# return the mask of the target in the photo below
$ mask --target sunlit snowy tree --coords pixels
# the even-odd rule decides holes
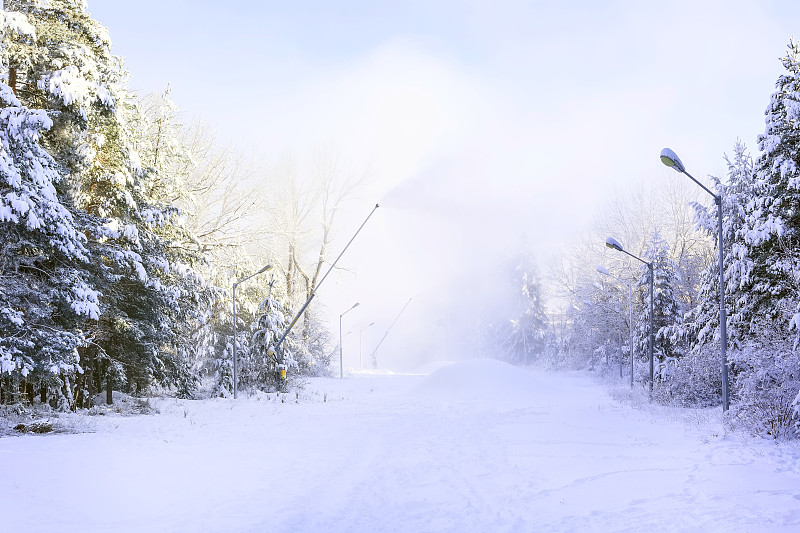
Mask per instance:
[[[92,260],[87,270],[90,285],[101,293],[99,319],[85,322],[89,344],[79,350],[84,373],[79,375],[75,405],[85,405],[91,395],[102,387],[137,391],[154,383],[191,389],[191,378],[175,350],[173,326],[190,312],[200,281],[190,265],[194,257],[184,249],[171,247],[181,229],[177,219],[178,210],[155,192],[164,178],[157,168],[142,162],[138,150],[134,105],[126,87],[127,74],[120,59],[112,54],[108,32],[90,17],[84,0],[49,0],[45,2],[12,1],[6,2],[6,8],[26,15],[35,30],[35,39],[8,62],[15,67],[18,96],[25,103],[45,109],[54,123],[41,142],[66,173],[58,190],[60,197],[75,209],[81,232],[86,235]]]
[[[61,180],[58,164],[38,145],[41,132],[52,124],[45,112],[28,109],[21,105],[8,85],[0,83],[0,207],[0,366],[0,374],[7,382],[0,386],[1,400],[15,401],[21,377],[24,381],[22,388],[29,396],[33,394],[34,382],[42,400],[48,401],[48,390],[60,398],[60,375],[72,375],[79,369],[77,351],[86,341],[80,326],[80,316],[95,320],[99,317],[98,294],[88,286],[81,268],[88,262],[85,237],[77,231],[72,213],[59,201],[54,185]]]

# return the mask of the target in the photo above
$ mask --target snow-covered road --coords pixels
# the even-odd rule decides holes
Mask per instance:
[[[495,361],[479,360],[446,367],[429,376],[390,375],[310,380],[300,397],[267,395],[237,400],[158,401],[159,416],[93,416],[93,433],[0,438],[0,529],[4,531],[258,532],[403,531],[503,532],[515,531],[800,531],[800,454],[797,447],[723,434],[719,411],[698,412],[691,416],[666,408],[635,409],[612,400],[604,389],[583,376],[520,370]]]

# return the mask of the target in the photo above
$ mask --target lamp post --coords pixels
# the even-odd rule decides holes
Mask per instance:
[[[714,198],[718,213],[718,251],[719,285],[719,309],[720,331],[720,349],[722,372],[723,411],[727,411],[729,407],[729,391],[728,368],[726,351],[727,345],[727,322],[724,296],[725,292],[724,278],[723,225],[722,196],[711,191],[687,172],[684,165],[675,152],[668,148],[664,148],[661,152],[660,157],[662,163],[678,172],[683,173]]]
[[[265,266],[257,272],[237,282],[233,283],[232,295],[233,303],[233,387],[234,399],[237,399],[238,395],[238,370],[237,347],[236,300],[236,289],[238,285],[272,268],[271,264]],[[270,283],[270,288],[273,286]]]
[[[633,336],[632,307],[632,289],[631,284],[612,274],[603,266],[599,265],[595,268],[601,274],[606,275],[615,279],[621,283],[627,286],[628,290],[629,308],[629,323],[630,335],[629,346],[631,362],[630,367],[630,377],[631,387],[633,387],[634,379],[634,367]]]
[[[605,243],[607,247],[611,248],[624,253],[648,266],[650,278],[649,289],[650,301],[649,328],[649,344],[648,348],[649,356],[649,368],[650,378],[649,383],[650,391],[652,394],[654,377],[654,357],[653,353],[654,335],[653,327],[654,305],[653,293],[654,279],[653,262],[648,262],[636,256],[625,250],[619,242],[612,237],[608,237]]]
[[[369,327],[370,327],[376,323],[372,322],[367,326],[360,329],[359,336],[359,356],[360,370],[363,370],[363,350],[362,352],[363,344],[363,331]]]
[[[341,314],[340,315],[340,379],[343,378],[343,357],[342,336],[342,317],[350,311],[359,306],[359,302],[356,302],[353,306]]]

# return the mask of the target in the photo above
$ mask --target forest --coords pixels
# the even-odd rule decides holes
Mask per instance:
[[[161,94],[137,96],[129,88],[129,75],[121,59],[112,54],[108,31],[90,16],[84,2],[60,1],[44,3],[7,1],[2,16],[3,173],[0,220],[3,241],[0,328],[0,404],[41,403],[62,410],[79,410],[99,401],[112,401],[112,390],[136,394],[158,391],[189,398],[201,387],[216,396],[232,394],[233,284],[272,264],[269,283],[243,285],[237,293],[239,387],[280,387],[282,366],[290,375],[326,373],[333,347],[312,306],[287,338],[279,355],[270,350],[296,310],[318,284],[336,209],[359,181],[343,174],[334,158],[321,154],[303,177],[292,160],[282,161],[281,180],[266,200],[253,180],[255,162],[218,142],[203,122],[182,123],[168,88]],[[307,261],[303,252],[319,243],[318,261]]]
[[[233,395],[234,328],[236,335],[238,389],[273,391],[302,376],[329,375],[338,347],[314,303],[306,309],[277,352],[274,347],[299,310],[313,294],[332,257],[330,246],[337,212],[367,178],[348,169],[331,153],[317,153],[307,165],[285,157],[272,168],[271,194],[264,194],[255,161],[218,141],[209,126],[183,119],[167,88],[159,94],[139,95],[130,89],[130,75],[121,57],[114,55],[109,31],[90,16],[85,2],[7,0],[1,13],[0,136],[0,405],[48,405],[51,409],[78,411],[113,399],[113,390],[135,395],[162,394],[184,398]],[[777,439],[798,437],[800,427],[800,45],[792,39],[782,60],[784,71],[766,101],[765,126],[754,152],[740,141],[725,156],[727,175],[699,177],[720,200],[719,206],[684,176],[627,194],[599,212],[595,226],[541,273],[530,249],[514,251],[504,272],[509,290],[506,307],[482,315],[467,340],[493,356],[518,365],[537,365],[554,370],[585,370],[630,380],[630,386],[649,388],[653,402],[690,407],[725,406],[727,424]],[[235,325],[232,287],[254,274],[269,281],[238,286]],[[720,328],[720,292],[727,314],[725,339]],[[605,245],[614,242],[639,261]],[[724,364],[719,354],[723,340],[728,348]],[[722,236],[718,230],[717,208],[722,210]],[[720,277],[717,242],[723,242]],[[723,391],[723,364],[728,375],[727,391]]]

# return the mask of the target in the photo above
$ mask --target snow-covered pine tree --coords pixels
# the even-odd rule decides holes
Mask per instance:
[[[797,325],[800,298],[800,206],[800,128],[800,45],[792,39],[787,55],[782,60],[787,73],[779,77],[766,114],[766,132],[757,139],[761,153],[756,165],[757,186],[747,208],[747,228],[744,238],[753,262],[745,287],[750,296],[749,306],[757,313],[770,320],[776,320],[787,325]]]
[[[723,245],[724,249],[723,266],[725,270],[725,300],[727,316],[728,348],[733,349],[740,347],[742,336],[747,334],[753,316],[746,287],[753,264],[748,254],[749,249],[744,239],[746,223],[746,206],[755,193],[754,163],[744,144],[738,141],[734,146],[733,158],[725,157],[728,169],[726,182],[712,176],[712,186],[722,198],[723,218]],[[712,261],[702,274],[699,296],[699,305],[687,313],[682,334],[691,344],[693,350],[698,350],[711,343],[719,343],[719,270],[717,261]],[[709,210],[703,204],[693,203],[698,227],[717,242],[718,238],[718,224],[716,208]]]
[[[170,246],[180,229],[176,208],[151,197],[155,181],[162,179],[157,170],[142,163],[136,148],[135,110],[126,88],[127,74],[120,59],[112,55],[108,31],[90,17],[84,0],[49,0],[45,2],[8,1],[6,7],[26,14],[36,33],[36,39],[21,57],[11,58],[18,67],[18,79],[24,82],[19,92],[24,102],[37,102],[53,119],[53,126],[42,142],[68,174],[59,193],[83,213],[79,218],[82,232],[88,236],[92,261],[89,273],[92,286],[101,291],[101,316],[96,324],[87,323],[92,342],[79,352],[85,373],[77,392],[79,405],[103,386],[137,391],[154,383],[191,389],[192,377],[176,353],[172,326],[191,310],[200,281],[194,274],[190,264],[195,257],[187,250]]]
[[[741,235],[750,263],[741,282],[741,297],[736,303],[745,315],[743,322],[749,318],[747,331],[739,331],[741,350],[730,355],[734,378],[732,415],[757,430],[768,431],[774,436],[787,428],[774,427],[774,421],[797,427],[798,419],[791,407],[791,396],[798,397],[800,386],[800,355],[797,350],[800,332],[800,44],[792,39],[782,62],[786,72],[778,78],[775,91],[766,110],[765,131],[758,139],[760,153],[755,170],[756,181],[752,197],[745,207],[746,223]]]
[[[676,334],[676,328],[681,324],[683,312],[674,292],[676,281],[675,264],[670,255],[669,246],[657,231],[653,231],[648,247],[642,257],[646,260],[652,262],[654,282],[653,293],[653,319],[654,341],[653,348],[656,380],[664,380],[668,378],[670,367],[685,351]],[[635,325],[634,334],[635,352],[648,355],[650,305],[649,296],[650,270],[644,263],[641,267],[641,277],[635,286],[639,288],[642,313]]]
[[[42,401],[69,404],[71,387],[62,385],[71,382],[80,370],[76,349],[86,343],[80,324],[81,317],[92,320],[98,319],[98,293],[88,285],[82,268],[88,261],[85,236],[77,230],[75,217],[59,198],[56,187],[62,180],[62,169],[40,145],[42,135],[53,123],[45,112],[28,108],[21,103],[9,85],[0,82],[0,143],[0,240],[3,244],[0,258],[0,402],[16,402],[21,391],[29,401],[36,392]],[[18,86],[17,66],[36,38],[35,30],[24,14],[0,10],[0,29],[3,70],[6,79]]]
[[[508,318],[501,320],[496,329],[494,342],[499,344],[508,360],[516,364],[527,364],[533,362],[544,351],[545,337],[548,326],[540,285],[534,261],[528,254],[521,252],[515,259],[509,281],[513,291],[510,308],[504,311],[510,311]]]
[[[241,386],[270,391],[279,389],[283,384],[278,373],[278,364],[286,364],[287,372],[291,368],[292,374],[296,374],[298,367],[291,350],[282,350],[287,356],[285,361],[279,361],[279,355],[273,349],[292,317],[289,314],[289,310],[270,295],[259,306],[260,315],[254,327],[254,331],[249,342],[249,349],[241,376]]]
[[[45,112],[26,109],[16,98],[8,85],[0,83],[0,231],[0,334],[0,403],[17,401],[19,392],[27,393],[30,402],[35,388],[42,401],[61,399],[62,380],[70,380],[79,370],[77,349],[86,343],[79,321],[81,316],[95,321],[99,315],[97,293],[87,285],[82,267],[89,261],[84,236],[76,230],[73,215],[59,202],[54,185],[61,178],[57,164],[38,144],[41,132],[52,124]]]

